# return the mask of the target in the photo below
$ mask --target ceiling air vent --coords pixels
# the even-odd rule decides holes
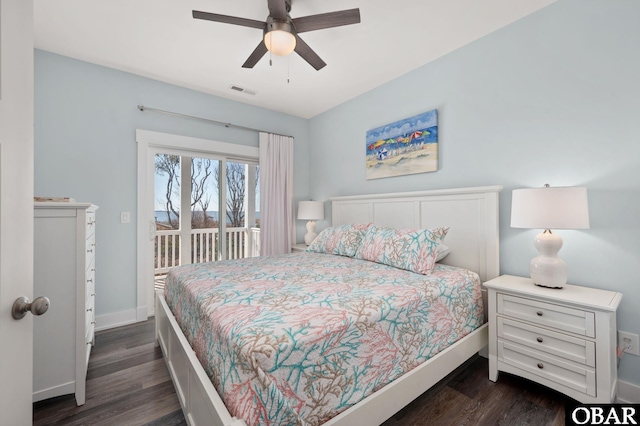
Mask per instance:
[[[232,90],[250,95],[256,95],[257,92],[252,90],[247,89],[236,85],[231,85],[230,88]]]

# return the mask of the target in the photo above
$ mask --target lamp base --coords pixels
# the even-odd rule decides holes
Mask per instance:
[[[561,289],[564,287],[562,286],[551,286],[540,284],[534,282],[534,285],[545,288],[556,289]]]
[[[567,280],[567,267],[565,262],[556,256],[563,244],[561,237],[553,233],[549,230],[545,230],[544,232],[537,235],[534,244],[540,255],[531,260],[530,265],[530,274],[534,284],[543,287],[561,289]]]
[[[307,232],[304,237],[305,244],[308,246],[314,241],[317,236],[317,233],[315,233],[315,229],[316,225],[315,222],[311,220],[307,222],[306,226]]]

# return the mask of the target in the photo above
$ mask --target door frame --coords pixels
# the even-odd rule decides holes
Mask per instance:
[[[147,130],[137,129],[136,134],[138,167],[137,184],[137,283],[136,321],[144,321],[155,314],[153,291],[154,270],[152,262],[155,236],[154,192],[153,187],[155,172],[155,153],[159,151],[164,152],[171,151],[195,153],[205,156],[223,156],[227,161],[248,162],[254,163],[259,157],[259,148],[255,147],[180,135],[156,132]]]

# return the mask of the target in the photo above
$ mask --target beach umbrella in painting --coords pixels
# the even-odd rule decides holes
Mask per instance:
[[[388,151],[384,148],[382,148],[377,154],[377,159],[379,160],[383,160],[387,158],[388,158]]]
[[[422,136],[423,132],[421,131],[414,131],[409,135],[409,139],[416,139]]]

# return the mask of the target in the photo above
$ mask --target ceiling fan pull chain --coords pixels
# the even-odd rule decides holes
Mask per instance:
[[[290,60],[291,56],[288,56],[287,61],[287,82],[289,85],[290,81]]]

